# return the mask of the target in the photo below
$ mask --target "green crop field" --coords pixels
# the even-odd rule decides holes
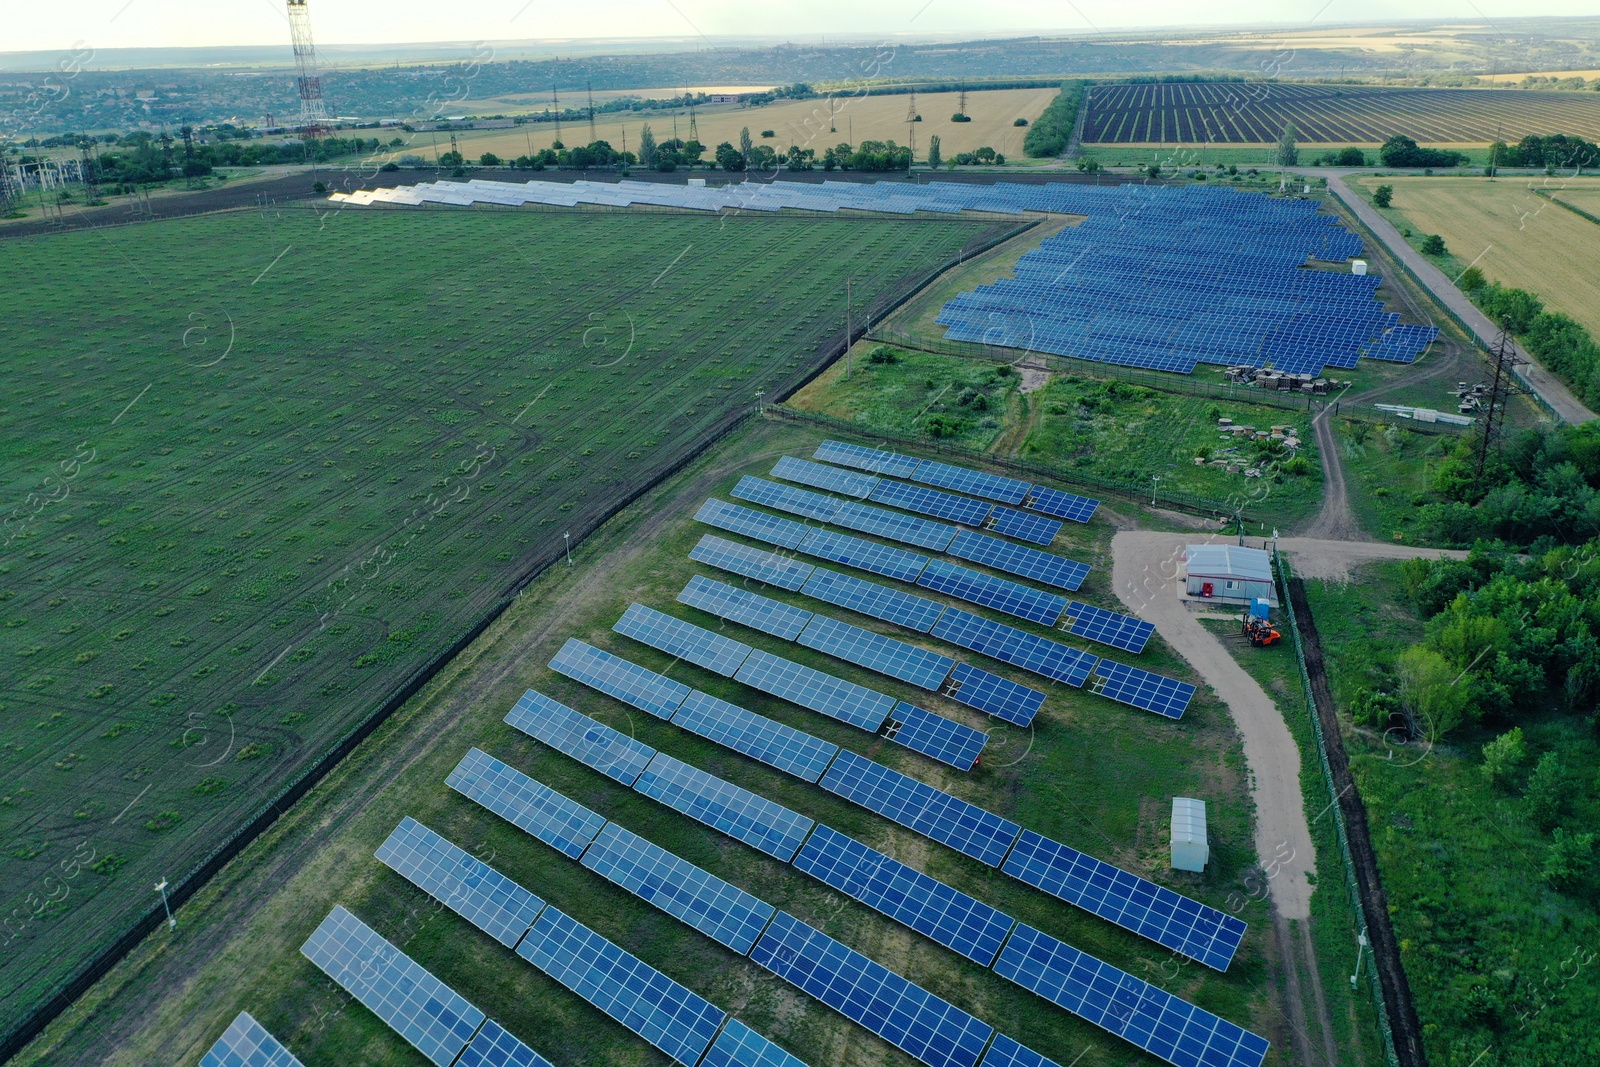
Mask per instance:
[[[675,465],[764,391],[778,396],[814,370],[842,335],[844,276],[852,276],[857,308],[882,302],[1003,228],[974,222],[434,210],[236,213],[7,242],[0,461],[0,911],[5,947],[2,1034],[157,901],[152,884],[181,880],[510,595],[522,579],[651,479]]]

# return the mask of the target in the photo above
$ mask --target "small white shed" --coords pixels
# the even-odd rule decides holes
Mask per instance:
[[[1189,596],[1220,599],[1225,602],[1248,604],[1257,599],[1264,599],[1274,608],[1280,606],[1268,552],[1232,544],[1212,543],[1187,545],[1185,554],[1186,590]]]
[[[1206,821],[1206,808],[1203,801],[1191,798],[1175,797],[1173,801],[1171,820],[1171,865],[1175,869],[1202,873],[1209,858]]]

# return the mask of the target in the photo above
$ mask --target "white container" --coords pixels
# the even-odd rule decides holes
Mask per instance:
[[[1204,802],[1192,798],[1174,797],[1171,818],[1171,865],[1175,869],[1202,873],[1209,858],[1206,821],[1206,810]]]
[[[1360,259],[1355,259],[1351,261],[1352,274],[1363,276],[1367,274],[1368,265],[1367,261]]]

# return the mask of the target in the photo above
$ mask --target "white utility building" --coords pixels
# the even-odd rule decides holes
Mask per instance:
[[[1217,599],[1229,603],[1248,604],[1257,599],[1266,600],[1274,609],[1280,605],[1273,577],[1270,554],[1266,551],[1229,544],[1192,544],[1185,547],[1186,589],[1188,596]]]
[[[1174,797],[1171,818],[1171,865],[1175,869],[1202,873],[1210,856],[1207,839],[1206,810],[1204,802],[1196,799],[1180,797]]]

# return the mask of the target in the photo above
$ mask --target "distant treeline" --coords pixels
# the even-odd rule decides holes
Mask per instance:
[[[180,177],[202,177],[218,166],[256,166],[330,161],[348,156],[375,153],[381,147],[378,139],[328,137],[305,143],[298,142],[280,143],[230,141],[187,145],[169,136],[158,138],[144,132],[121,137],[117,152],[105,152],[88,158],[89,178],[97,184],[128,186],[165,181]]]
[[[1600,147],[1580,137],[1557,134],[1543,137],[1530,135],[1514,145],[1498,142],[1491,146],[1492,165],[1510,167],[1553,167],[1562,169],[1600,166]]]

